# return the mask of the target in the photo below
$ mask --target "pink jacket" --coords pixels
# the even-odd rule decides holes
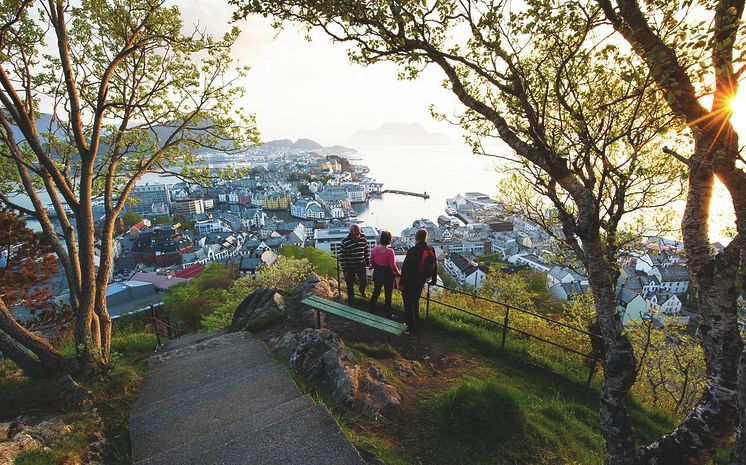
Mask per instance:
[[[390,267],[394,273],[394,274],[399,275],[400,271],[397,266],[395,256],[394,250],[387,246],[384,248],[377,246],[371,250],[370,259],[370,268],[373,268],[373,265],[386,266]]]

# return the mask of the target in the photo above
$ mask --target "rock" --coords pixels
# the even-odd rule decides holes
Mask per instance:
[[[68,408],[83,409],[87,409],[93,407],[93,399],[91,391],[87,390],[75,381],[69,374],[60,379],[59,383],[61,388],[65,406]]]
[[[336,280],[328,279],[311,273],[305,281],[294,288],[294,297],[299,301],[313,295],[328,299],[334,298],[336,290]]]
[[[416,376],[417,372],[421,370],[421,365],[418,361],[400,360],[396,360],[393,364],[393,368],[396,373],[405,378],[412,377]]]
[[[0,441],[0,465],[13,465],[16,457],[22,450],[21,445],[13,441],[8,441],[4,442]]]
[[[283,297],[279,293],[280,289],[264,287],[257,290],[248,296],[235,310],[229,331],[244,331],[251,328],[253,322],[271,320],[282,316],[286,314],[286,309]]]
[[[0,422],[0,441],[8,440],[9,436],[10,428],[10,423],[6,423]]]
[[[364,367],[359,364],[352,353],[335,333],[327,329],[314,329],[308,328],[299,333],[288,333],[276,343],[275,350],[287,360],[291,367],[308,380],[323,389],[337,405],[350,408],[370,417],[374,417],[382,413],[392,413],[400,407],[401,396],[395,386],[388,384],[386,378],[374,365],[370,364]]]

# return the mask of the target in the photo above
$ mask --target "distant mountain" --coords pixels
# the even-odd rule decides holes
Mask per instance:
[[[380,128],[372,130],[366,129],[361,129],[355,132],[351,138],[350,143],[356,145],[449,145],[450,142],[444,134],[428,132],[420,123],[410,123],[386,122]]]
[[[332,145],[334,146],[326,147],[327,150],[332,151],[344,153],[355,153],[359,152],[356,149],[339,145]]]
[[[307,150],[320,149],[324,147],[322,145],[310,139],[301,138],[296,141],[292,146],[293,148]]]
[[[278,140],[274,140],[266,142],[263,145],[266,147],[272,147],[285,148],[292,147],[293,145],[293,141],[289,139],[280,139]]]

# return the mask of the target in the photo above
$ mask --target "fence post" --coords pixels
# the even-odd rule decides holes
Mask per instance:
[[[510,309],[506,304],[505,309],[505,315],[504,317],[503,328],[501,346],[501,350],[504,351],[505,346],[508,327],[509,319],[509,311]]]
[[[430,300],[430,297],[431,285],[429,282],[427,287],[426,302],[426,320],[429,320]]]
[[[158,325],[157,320],[155,314],[155,309],[153,305],[152,304],[148,307],[150,307],[150,312],[151,320],[153,324],[157,342],[157,346],[161,346],[161,342],[160,338]]]

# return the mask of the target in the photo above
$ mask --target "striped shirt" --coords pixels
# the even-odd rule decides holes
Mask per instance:
[[[368,241],[365,235],[361,234],[356,240],[350,235],[341,241],[341,246],[338,253],[340,264],[343,270],[354,270],[367,267],[369,263],[369,256],[370,254]]]

